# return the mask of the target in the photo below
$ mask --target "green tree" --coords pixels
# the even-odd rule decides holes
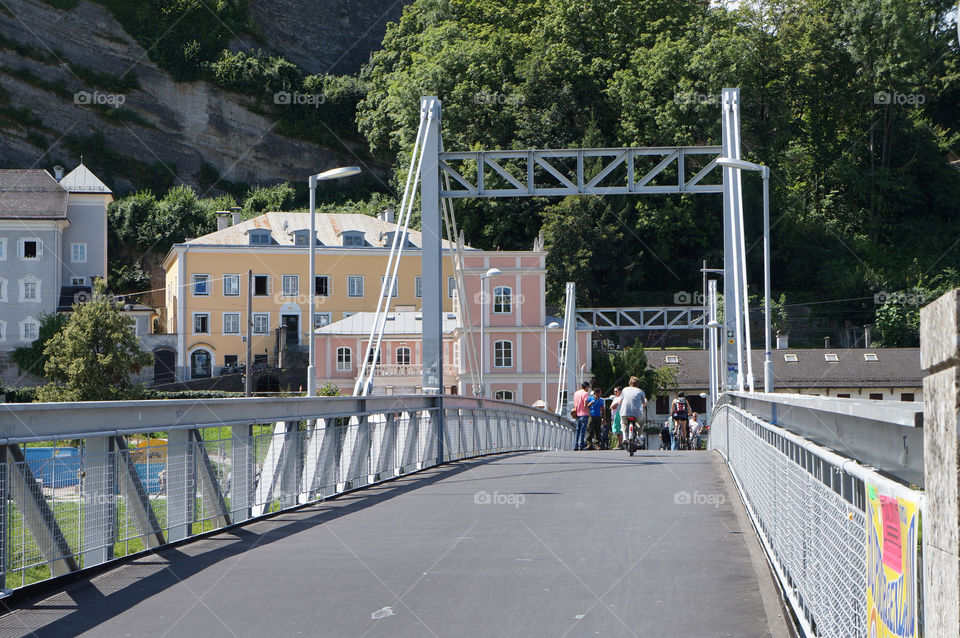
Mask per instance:
[[[94,285],[93,297],[88,303],[76,304],[64,328],[51,338],[44,351],[48,359],[45,365],[45,376],[55,382],[41,388],[37,397],[42,401],[92,401],[132,398],[143,388],[131,382],[131,376],[152,362],[151,356],[141,350],[129,320],[121,314],[122,307],[107,292],[105,283],[98,278]]]
[[[269,187],[261,186],[254,187],[249,190],[243,203],[242,218],[249,219],[265,212],[291,210],[295,194],[294,190],[287,181]]]
[[[70,315],[58,313],[46,314],[40,314],[39,321],[38,338],[28,346],[14,349],[10,358],[17,364],[21,373],[29,373],[39,376],[45,376],[45,367],[48,357],[45,353],[46,345],[55,335],[61,331],[68,321]]]
[[[639,386],[651,401],[662,391],[676,386],[676,371],[667,365],[658,368],[650,367],[642,343],[638,337],[633,345],[617,353],[595,352],[592,364],[595,386],[609,392],[617,385],[626,386],[633,375],[639,379]]]

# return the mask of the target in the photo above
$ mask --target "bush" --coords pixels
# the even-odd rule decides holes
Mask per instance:
[[[299,67],[284,58],[267,55],[261,51],[250,54],[239,51],[235,53],[224,49],[216,61],[205,65],[205,70],[212,82],[228,90],[255,95],[297,90],[302,85],[302,75]]]
[[[0,391],[4,394],[6,403],[31,403],[37,401],[37,387],[23,387],[19,388],[0,389]]]

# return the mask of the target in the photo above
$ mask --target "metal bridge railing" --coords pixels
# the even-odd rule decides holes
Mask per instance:
[[[0,495],[0,575],[3,587],[12,589],[317,500],[448,461],[501,452],[573,448],[573,432],[569,423],[547,412],[507,402],[463,397],[414,395],[375,397],[274,398],[0,405]]]
[[[806,635],[830,637],[867,637],[868,633],[867,590],[867,485],[874,486],[917,505],[922,510],[923,494],[885,477],[867,467],[832,452],[729,403],[720,403],[712,416],[709,445],[724,456],[769,559]],[[914,582],[918,599],[923,587]]]

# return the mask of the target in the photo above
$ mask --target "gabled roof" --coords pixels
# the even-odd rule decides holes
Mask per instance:
[[[309,213],[299,212],[270,212],[194,239],[188,240],[185,244],[194,245],[249,246],[248,232],[255,229],[269,230],[273,239],[271,246],[294,246],[295,242],[293,233],[298,230],[309,229]],[[315,224],[319,245],[330,248],[342,248],[342,242],[339,237],[343,232],[357,231],[365,234],[368,242],[373,243],[374,248],[391,247],[377,244],[386,233],[397,230],[399,225],[363,214],[347,214],[317,213]],[[416,248],[422,247],[422,236],[420,231],[410,230],[408,234],[408,241]],[[443,248],[449,249],[451,244],[443,239]],[[359,249],[371,249],[363,247],[347,247]],[[465,250],[474,250],[468,246]]]
[[[922,385],[923,376],[920,366],[919,348],[856,348],[852,349],[793,349],[772,351],[775,388],[918,387]],[[709,352],[702,350],[651,350],[645,350],[650,365],[655,367],[668,366],[677,369],[679,388],[704,388],[709,386]],[[764,354],[754,349],[752,353],[754,375],[757,385],[762,388]],[[667,363],[666,356],[677,356],[680,363]],[[867,360],[864,354],[877,354],[877,361]],[[838,356],[836,361],[828,361],[825,356],[829,353]],[[787,361],[784,355],[795,355],[797,361]]]
[[[60,185],[70,192],[85,193],[97,193],[112,194],[111,190],[89,170],[86,166],[81,163],[72,171],[65,176],[60,181]]]
[[[68,192],[44,169],[1,169],[0,174],[0,219],[66,219]]]

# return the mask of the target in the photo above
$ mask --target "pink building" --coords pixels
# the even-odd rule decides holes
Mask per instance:
[[[546,252],[537,250],[506,252],[467,251],[463,254],[465,297],[444,319],[444,385],[448,393],[472,395],[479,387],[479,375],[471,372],[469,351],[471,342],[478,361],[482,350],[487,396],[530,405],[539,404],[555,410],[560,360],[563,347],[562,319],[546,315],[544,301]],[[421,373],[420,343],[421,317],[418,307],[399,307],[387,318],[373,389],[374,394],[415,393],[420,391]],[[359,373],[375,317],[374,312],[361,312],[315,330],[317,387],[330,383],[338,385],[343,393],[349,394]],[[591,330],[577,329],[577,365],[584,365],[584,379],[591,376]],[[484,281],[482,276],[493,268],[501,271]],[[484,326],[484,345],[480,344],[481,320]],[[469,307],[469,322],[463,306]]]

